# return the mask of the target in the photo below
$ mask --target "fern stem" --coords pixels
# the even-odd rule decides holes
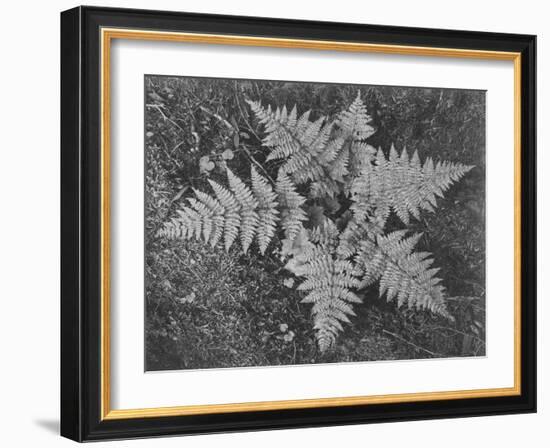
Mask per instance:
[[[165,114],[162,109],[162,106],[157,104],[146,104],[146,107],[152,108],[157,110],[160,113],[164,120],[169,122],[175,126],[181,131],[184,132],[180,125],[179,125],[172,119]]]
[[[249,157],[250,161],[256,165],[273,186],[277,185],[276,184],[276,183],[263,166],[257,161],[246,147],[244,144],[240,145],[247,155]]]

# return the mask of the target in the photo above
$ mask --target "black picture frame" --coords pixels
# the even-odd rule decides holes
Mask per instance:
[[[536,90],[536,36],[526,35],[321,22],[92,7],[78,7],[61,13],[61,423],[61,435],[77,441],[82,441],[255,430],[307,427],[536,412]],[[100,31],[102,27],[252,36],[276,38],[384,44],[425,47],[453,48],[521,53],[521,260],[521,351],[520,356],[521,394],[511,396],[295,409],[138,418],[102,419],[101,404],[101,204],[100,101],[101,97],[100,68]]]

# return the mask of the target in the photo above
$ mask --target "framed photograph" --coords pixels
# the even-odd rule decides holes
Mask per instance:
[[[88,7],[80,7],[61,13],[61,119],[62,223],[61,434],[76,441],[536,412],[535,36]]]

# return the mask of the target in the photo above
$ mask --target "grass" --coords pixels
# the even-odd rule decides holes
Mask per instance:
[[[229,149],[235,155],[230,167],[238,173],[248,169],[250,153],[261,162],[265,157],[260,144],[261,130],[247,113],[245,98],[259,99],[274,106],[297,103],[302,111],[311,108],[313,117],[320,114],[334,114],[348,105],[357,94],[357,87],[332,85],[158,77],[146,77],[146,144],[146,364],[147,370],[184,369],[300,364],[483,355],[485,319],[485,226],[484,93],[480,92],[405,88],[361,87],[377,132],[371,138],[371,144],[387,150],[391,144],[418,150],[422,159],[428,156],[477,166],[439,202],[438,213],[423,216],[411,230],[424,232],[420,247],[432,252],[452,300],[448,305],[457,322],[452,324],[428,313],[414,311],[398,312],[396,307],[377,298],[376,291],[368,292],[351,325],[346,326],[334,350],[321,354],[316,347],[309,306],[300,303],[300,293],[288,286],[292,276],[283,269],[277,253],[244,256],[235,249],[227,253],[221,249],[208,247],[197,241],[168,242],[155,236],[159,226],[187,196],[191,187],[205,188],[207,178],[221,179],[224,168],[223,152]],[[202,156],[213,162],[214,169],[206,171],[199,169]],[[241,131],[237,138],[228,131],[232,125]]]

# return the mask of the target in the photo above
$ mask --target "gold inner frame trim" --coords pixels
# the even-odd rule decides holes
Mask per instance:
[[[105,420],[260,411],[391,403],[419,402],[423,401],[512,396],[521,394],[521,245],[521,53],[462,49],[346,42],[207,34],[151,31],[133,29],[101,28],[101,213],[101,372],[101,419]],[[514,67],[514,285],[514,387],[450,391],[308,399],[253,402],[130,409],[111,409],[110,326],[110,131],[110,51],[112,39],[120,39],[266,47],[391,54],[418,56],[447,57],[513,61]]]

